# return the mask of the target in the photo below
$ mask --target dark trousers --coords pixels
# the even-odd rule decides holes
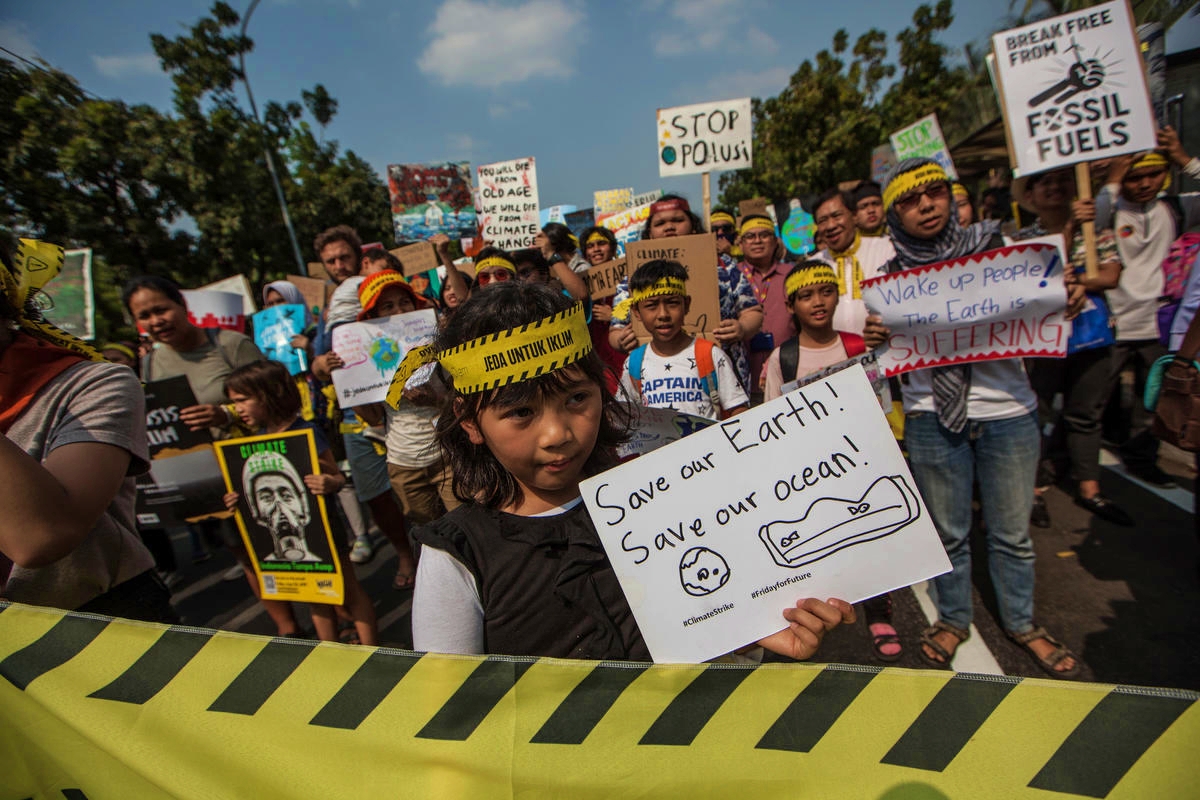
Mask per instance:
[[[1100,475],[1099,458],[1104,408],[1113,384],[1113,355],[1111,346],[1076,352],[1063,359],[1040,358],[1026,360],[1030,381],[1039,399],[1039,422],[1043,431],[1052,426],[1050,436],[1043,436],[1042,458],[1056,464],[1056,474],[1063,474],[1058,465],[1068,461],[1070,478],[1076,481],[1098,480]],[[1064,397],[1061,414],[1054,411],[1053,400],[1059,392]]]
[[[1150,431],[1151,415],[1145,409],[1142,402],[1148,372],[1151,365],[1159,358],[1168,352],[1159,340],[1118,341],[1113,347],[1112,380],[1111,386],[1115,387],[1121,371],[1131,367],[1134,373],[1134,399],[1128,440],[1121,445],[1120,454],[1127,468],[1134,469],[1156,465],[1158,455],[1159,441]]]

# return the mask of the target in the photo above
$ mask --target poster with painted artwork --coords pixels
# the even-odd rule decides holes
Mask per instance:
[[[88,341],[95,339],[94,308],[94,292],[92,272],[92,249],[64,250],[64,260],[61,272],[43,289],[54,305],[43,312],[46,319],[57,327],[78,338]]]
[[[427,239],[442,232],[454,239],[474,236],[476,232],[476,211],[472,196],[471,171],[470,163],[465,161],[421,164],[388,164],[387,177],[396,241],[401,242]]]
[[[399,364],[412,348],[430,342],[437,330],[436,313],[430,308],[389,317],[339,325],[333,332],[332,348],[346,365],[333,371],[332,376],[340,407],[345,408],[383,401]]]
[[[302,348],[298,349],[292,345],[292,340],[295,336],[303,334],[307,327],[308,313],[305,305],[297,304],[284,304],[271,307],[255,314],[252,319],[255,343],[259,349],[268,359],[282,363],[292,375],[303,374],[308,368],[307,351]]]
[[[678,440],[581,483],[582,496],[655,662],[697,663],[736,650],[785,628],[782,611],[805,597],[836,597],[854,603],[949,571],[951,565],[865,372],[858,365]]]
[[[189,320],[196,326],[204,328],[221,328],[244,333],[246,321],[243,297],[239,294],[221,291],[207,290],[182,290],[187,307]]]
[[[577,237],[581,237],[584,231],[596,225],[594,209],[590,208],[571,212],[564,215],[564,222],[571,231]]]
[[[493,245],[508,251],[531,247],[539,230],[539,206],[535,159],[531,157],[478,166],[479,200],[479,222],[483,238]]]
[[[329,523],[329,511],[325,496],[312,493],[304,482],[304,476],[320,473],[314,431],[307,429],[216,442],[215,446],[226,490],[239,494],[236,520],[264,599],[341,605],[344,593],[342,568]]]
[[[598,224],[612,231],[617,241],[617,256],[625,256],[626,246],[641,239],[642,231],[650,216],[650,211],[652,204],[646,204],[611,215],[602,220]]]

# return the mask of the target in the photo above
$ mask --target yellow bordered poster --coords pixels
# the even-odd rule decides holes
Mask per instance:
[[[331,604],[342,604],[344,595],[342,569],[330,528],[325,497],[311,493],[304,484],[303,476],[320,473],[315,438],[311,429],[220,441],[214,444],[228,492],[238,492],[237,524],[252,561],[263,599]]]

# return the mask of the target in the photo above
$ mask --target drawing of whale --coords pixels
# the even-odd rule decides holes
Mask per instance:
[[[879,477],[858,499],[822,498],[815,500],[799,519],[774,521],[760,526],[759,535],[775,563],[787,568],[798,568],[820,560],[845,548],[879,539],[895,533],[920,517],[920,500],[902,475]]]

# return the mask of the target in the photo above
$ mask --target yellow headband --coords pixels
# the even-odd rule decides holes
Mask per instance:
[[[756,217],[744,221],[739,231],[739,235],[744,236],[747,232],[755,230],[766,230],[774,234],[774,225],[769,218]]]
[[[660,279],[650,286],[633,292],[630,299],[635,304],[652,297],[672,295],[687,295],[685,282],[677,278],[665,277]]]
[[[1155,151],[1149,151],[1134,161],[1129,168],[1131,170],[1143,168],[1159,167],[1164,168],[1169,167],[1169,160],[1163,155]]]
[[[475,271],[477,275],[484,270],[493,267],[501,267],[516,274],[516,269],[513,263],[507,259],[497,256],[491,256],[475,264]]]
[[[81,340],[46,322],[32,318],[27,314],[26,303],[33,294],[39,291],[62,270],[65,259],[65,251],[61,247],[36,240],[20,238],[11,271],[0,261],[0,289],[18,315],[17,323],[21,329],[36,337],[93,361],[105,360],[96,350]]]
[[[436,361],[453,377],[455,390],[462,395],[474,394],[542,376],[580,360],[593,350],[583,305],[578,303],[569,309],[520,327],[480,337],[439,353],[430,345],[412,349],[396,372],[386,398],[389,405],[398,408],[405,385],[414,372],[425,364]]]
[[[598,231],[594,231],[587,239],[585,245],[589,245],[597,241],[607,243],[610,241],[603,234]]]
[[[736,224],[734,217],[732,215],[725,212],[718,212],[713,214],[712,213],[710,220],[711,224],[724,223],[731,225],[731,226]]]
[[[106,343],[99,349],[104,350],[114,350],[122,354],[131,359],[136,360],[137,356],[133,349],[120,343]]]
[[[952,183],[952,193],[954,196],[970,197],[969,192],[963,184],[956,182]]]
[[[898,198],[908,192],[922,185],[936,181],[950,181],[944,169],[935,163],[931,163],[922,166],[918,169],[903,173],[895,177],[888,185],[883,194],[883,201],[885,210],[889,209]]]
[[[799,290],[810,286],[821,284],[839,284],[838,278],[832,267],[823,265],[798,271],[788,275],[785,282],[785,297],[789,299]]]

